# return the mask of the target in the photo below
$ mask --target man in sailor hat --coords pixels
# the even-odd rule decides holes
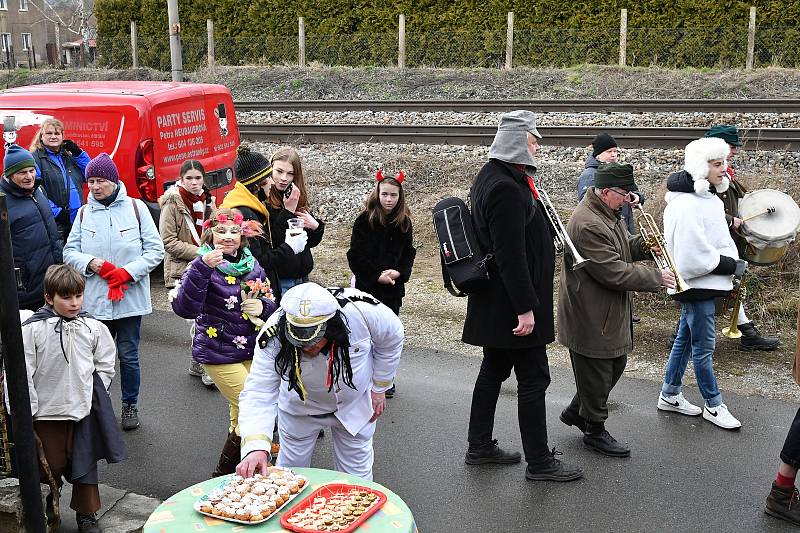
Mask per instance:
[[[239,399],[239,424],[242,441],[242,460],[237,469],[238,474],[248,477],[258,470],[265,473],[270,460],[271,435],[277,417],[281,449],[277,459],[277,466],[309,467],[320,429],[330,429],[334,442],[334,469],[371,480],[374,455],[372,441],[377,419],[386,408],[385,391],[392,386],[402,350],[404,334],[402,323],[391,310],[366,293],[353,289],[326,289],[314,283],[305,283],[292,288],[283,295],[280,308],[270,318],[261,331],[251,370]]]

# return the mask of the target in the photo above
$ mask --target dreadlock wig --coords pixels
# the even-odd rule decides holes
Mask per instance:
[[[357,390],[353,382],[353,373],[350,360],[349,349],[349,331],[343,315],[339,309],[326,323],[326,329],[323,337],[329,341],[320,352],[320,356],[327,355],[328,359],[327,381],[328,393],[333,390],[334,385],[341,381],[352,389]],[[287,319],[285,313],[278,322],[275,334],[280,343],[281,347],[275,358],[275,369],[282,379],[287,381],[289,390],[295,390],[302,401],[306,401],[307,395],[302,380],[300,364],[300,359],[302,355],[302,348],[296,346],[287,339]]]

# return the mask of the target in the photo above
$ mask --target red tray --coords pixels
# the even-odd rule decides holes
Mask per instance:
[[[368,487],[349,484],[335,483],[331,483],[322,486],[310,494],[294,506],[281,517],[281,526],[288,530],[300,533],[316,533],[327,530],[305,528],[288,522],[288,519],[301,511],[311,507],[315,498],[322,497],[328,497],[337,494],[345,494],[354,489],[376,495],[377,499],[360,517],[351,523],[345,529],[339,529],[337,533],[349,533],[354,531],[382,506],[388,499],[383,492]]]

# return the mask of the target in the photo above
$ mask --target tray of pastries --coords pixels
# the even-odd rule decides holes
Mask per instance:
[[[320,487],[295,505],[284,514],[281,519],[281,525],[286,529],[300,533],[308,533],[329,532],[348,533],[354,531],[374,513],[388,500],[383,492],[363,486],[337,483],[330,483]]]
[[[308,484],[308,479],[288,469],[271,466],[266,474],[256,474],[252,477],[244,478],[236,474],[223,478],[219,486],[197,500],[194,505],[195,511],[205,515],[224,520],[244,524],[258,524],[267,520],[299,495]]]

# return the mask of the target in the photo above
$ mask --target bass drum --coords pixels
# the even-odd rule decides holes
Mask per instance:
[[[800,228],[800,207],[791,196],[782,192],[770,189],[763,189],[747,193],[739,204],[739,218],[745,220],[739,228],[739,232],[747,242],[744,259],[755,265],[771,265],[780,260],[785,254],[789,245],[795,238]]]

